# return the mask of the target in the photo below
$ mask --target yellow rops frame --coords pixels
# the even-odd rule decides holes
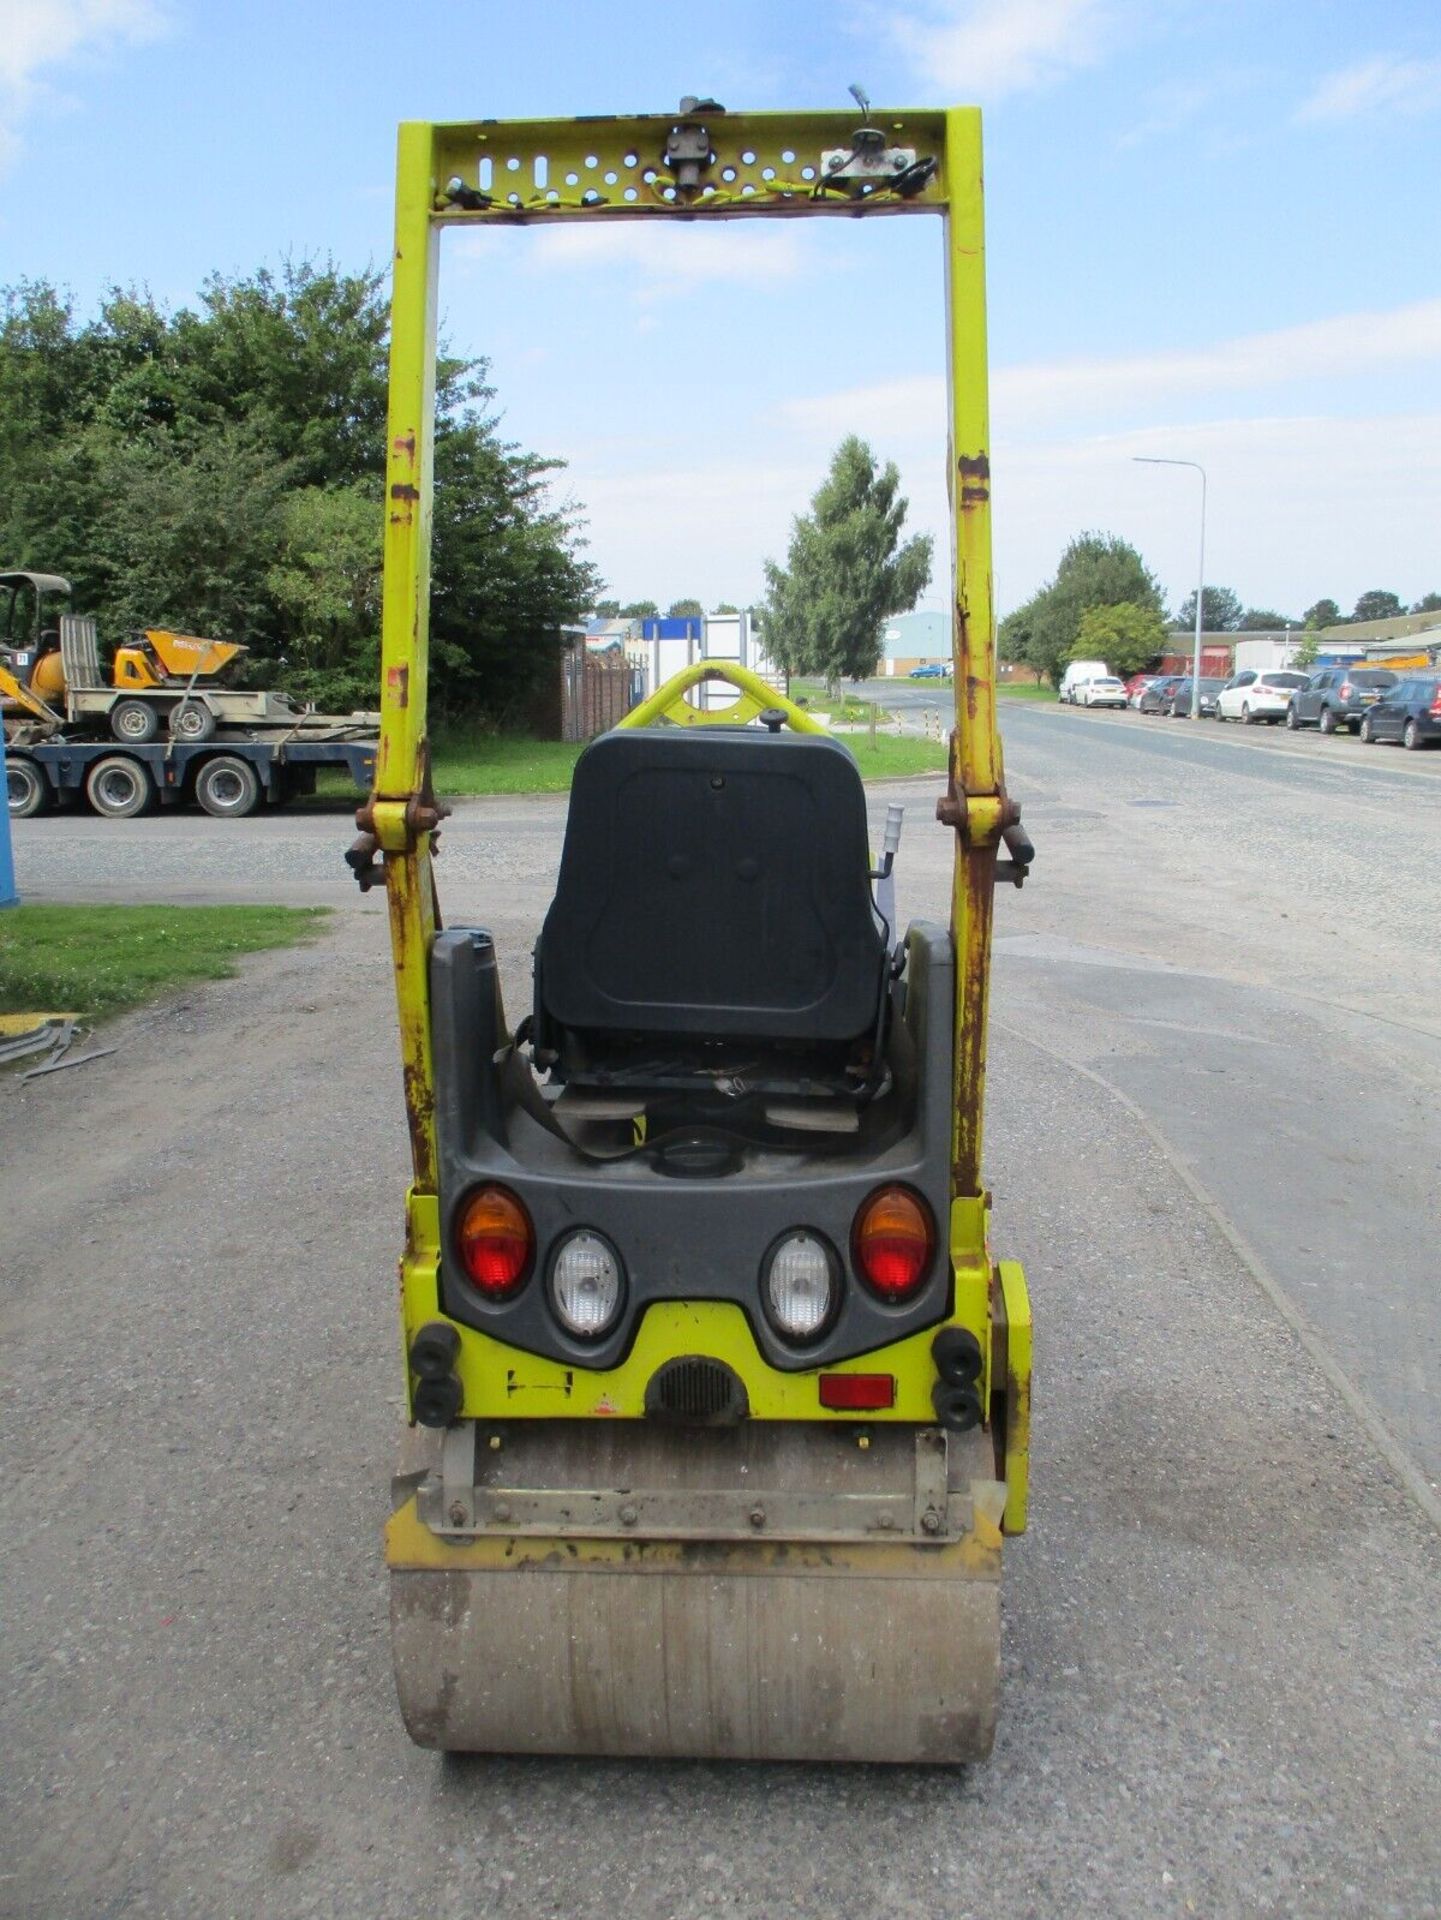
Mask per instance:
[[[689,101],[680,114],[550,121],[403,124],[399,136],[386,488],[381,737],[376,789],[360,821],[384,856],[414,1174],[404,1275],[434,1274],[437,1251],[437,1177],[427,960],[436,921],[430,841],[441,814],[431,791],[426,733],[429,583],[439,235],[441,228],[751,218],[941,216],[945,237],[948,338],[949,483],[954,591],[953,644],[957,725],[951,736],[948,789],[937,814],[956,833],[952,921],[957,960],[951,1248],[956,1278],[955,1318],[983,1334],[989,1322],[1010,1327],[1012,1400],[1022,1401],[1028,1368],[1029,1318],[1020,1270],[1007,1261],[993,1280],[980,1171],[992,902],[998,843],[1015,816],[1005,794],[996,726],[980,113],[974,109],[875,112],[859,134],[854,113],[736,114]],[[1011,1405],[1008,1444],[1024,1445],[1023,1404]],[[1023,1524],[1022,1478],[1007,1523]]]

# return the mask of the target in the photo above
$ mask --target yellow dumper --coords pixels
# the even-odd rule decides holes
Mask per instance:
[[[273,727],[305,720],[304,712],[284,693],[227,689],[220,677],[249,650],[241,643],[204,638],[161,628],[147,628],[116,647],[109,672],[102,666],[94,619],[62,610],[70,595],[70,583],[59,576],[23,571],[0,572],[0,695],[7,718],[25,716],[42,724],[106,730],[117,740],[134,745],[155,741],[163,732],[178,742],[197,743],[209,740],[221,729],[252,726]]]
[[[1032,853],[1005,790],[995,716],[979,113],[973,110],[749,115],[691,100],[675,116],[405,125],[400,134],[388,452],[381,754],[350,864],[388,888],[412,1163],[401,1296],[409,1425],[386,1538],[397,1692],[411,1737],[442,1750],[961,1762],[989,1753],[997,1714],[1002,1540],[1026,1524],[1031,1324],[1022,1269],[993,1255],[980,1157],[993,887],[1023,878]],[[739,667],[691,666],[586,750],[577,764],[556,894],[538,934],[525,1018],[507,1018],[493,941],[482,925],[441,928],[430,855],[442,813],[430,785],[425,720],[438,249],[442,228],[925,214],[939,220],[947,279],[957,718],[939,816],[956,850],[949,919],[894,928],[881,910],[893,848],[874,853],[856,763],[808,714]],[[736,701],[718,712],[694,699],[701,678],[729,680]]]

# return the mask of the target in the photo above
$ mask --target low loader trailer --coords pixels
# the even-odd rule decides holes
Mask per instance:
[[[985,1758],[997,1724],[1002,1542],[1026,1525],[1032,1321],[1021,1267],[992,1253],[982,1127],[993,888],[1023,881],[1033,853],[1006,792],[996,726],[979,115],[975,110],[750,115],[689,99],[675,116],[406,125],[400,130],[389,407],[380,756],[349,859],[363,888],[383,881],[388,897],[412,1167],[400,1277],[407,1427],[386,1535],[395,1677],[405,1726],[422,1746],[501,1752],[950,1763]],[[939,220],[946,264],[957,722],[938,817],[955,850],[949,917],[894,927],[888,885],[894,844],[873,854],[857,765],[810,715],[738,665],[691,665],[583,752],[575,770],[556,891],[537,936],[524,1018],[508,1017],[494,941],[483,924],[442,926],[431,855],[444,812],[431,790],[426,724],[438,245],[442,229],[800,217],[922,217]]]
[[[6,737],[7,804],[11,817],[26,817],[83,797],[100,814],[119,819],[192,799],[216,817],[243,817],[265,801],[279,803],[314,789],[318,768],[342,767],[363,791],[373,785],[379,714],[325,715],[297,704],[284,692],[227,687],[216,679],[248,651],[243,645],[151,628],[115,648],[108,671],[102,664],[94,618],[61,611],[71,592],[61,576],[13,569],[0,573],[0,697]]]
[[[224,735],[196,745],[173,740],[127,745],[55,735],[39,739],[19,737],[6,743],[7,805],[11,818],[24,818],[83,801],[103,817],[121,819],[192,802],[216,818],[242,818],[266,804],[279,805],[314,790],[320,768],[341,768],[360,791],[369,791],[375,780],[377,741],[367,729],[340,730],[327,737],[326,730],[255,737]]]

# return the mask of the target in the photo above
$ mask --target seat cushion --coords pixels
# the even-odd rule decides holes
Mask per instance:
[[[851,756],[828,737],[716,728],[619,729],[594,741],[576,765],[557,891],[537,951],[538,1001],[544,1016],[564,1027],[598,1033],[737,1036],[806,1042],[850,1041],[875,1023],[885,954],[870,898],[864,790]]]

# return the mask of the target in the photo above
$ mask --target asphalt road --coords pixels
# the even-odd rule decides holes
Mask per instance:
[[[999,896],[988,1146],[997,1249],[1028,1262],[1040,1348],[1032,1531],[1008,1549],[1003,1732],[988,1767],[947,1771],[440,1761],[405,1742],[391,1699],[378,1542],[399,1405],[392,1282],[405,1169],[383,914],[349,890],[345,813],[248,821],[39,819],[16,830],[20,883],[29,896],[327,900],[343,908],[322,943],[249,962],[242,977],[119,1022],[113,1058],[36,1084],[0,1083],[6,1202],[0,1233],[6,1687],[0,1697],[0,1913],[20,1915],[702,1915],[1067,1916],[1079,1913],[1432,1917],[1441,1911],[1441,1664],[1438,1660],[1434,1270],[1441,1038],[1434,867],[1441,790],[1424,755],[1341,759],[1330,747],[1021,706],[1005,712],[1008,771],[1040,853],[1031,883]],[[449,825],[439,872],[449,918],[495,925],[514,1011],[526,1002],[526,955],[558,853],[559,801],[466,804]],[[944,914],[948,849],[924,781],[872,793],[910,804],[899,869],[902,913]]]

